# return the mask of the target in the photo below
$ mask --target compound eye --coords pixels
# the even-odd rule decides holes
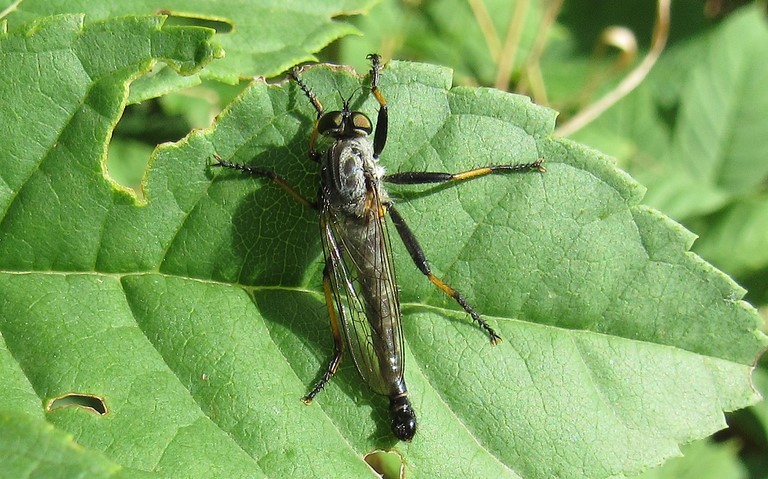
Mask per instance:
[[[343,116],[341,111],[333,111],[323,115],[318,122],[317,128],[319,133],[323,135],[339,131],[342,126]]]
[[[351,117],[353,126],[355,130],[362,131],[367,135],[371,134],[372,130],[373,130],[372,126],[371,121],[366,115],[360,112],[353,112]]]

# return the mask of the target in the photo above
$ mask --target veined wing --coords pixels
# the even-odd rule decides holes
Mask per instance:
[[[330,275],[335,303],[347,344],[360,374],[373,390],[382,394],[390,394],[399,387],[403,376],[403,343],[398,296],[391,259],[389,238],[379,201],[375,191],[369,191],[371,206],[362,219],[331,210],[323,212],[321,223],[325,256],[330,269]]]

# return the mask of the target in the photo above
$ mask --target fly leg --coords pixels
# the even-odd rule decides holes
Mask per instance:
[[[451,297],[490,335],[492,345],[498,343],[501,339],[498,335],[474,309],[459,292],[433,274],[422,248],[412,231],[398,211],[392,205],[388,203],[387,207],[395,227],[414,263],[427,278],[447,295]],[[404,172],[387,175],[382,179],[386,182],[397,184],[414,184],[451,183],[480,177],[491,174],[500,174],[535,171],[544,173],[543,158],[533,162],[521,164],[489,166],[470,170],[458,173],[430,172]]]
[[[331,360],[325,369],[320,379],[313,388],[303,399],[306,404],[310,404],[314,398],[325,386],[336,372],[341,362],[344,346],[338,318],[334,305],[335,303],[331,284],[329,268],[327,263],[323,271],[323,287],[328,314],[330,319],[331,327],[334,343],[334,353]]]
[[[488,166],[457,173],[431,172],[403,172],[386,175],[383,179],[385,182],[397,184],[422,184],[456,182],[476,178],[492,174],[502,174],[528,172],[546,172],[546,168],[542,164],[544,159],[540,159],[533,162],[520,164]]]
[[[492,344],[496,344],[501,341],[500,337],[495,331],[474,309],[459,292],[433,274],[424,252],[414,234],[398,211],[394,208],[392,204],[387,204],[388,211],[398,233],[413,261],[419,270],[436,286],[446,294],[454,299],[489,336]]]
[[[217,162],[210,165],[213,167],[220,167],[238,170],[255,176],[267,179],[271,181],[280,187],[299,203],[311,209],[318,209],[316,202],[311,201],[306,198],[300,193],[289,183],[284,179],[273,171],[266,169],[237,163],[233,163],[222,159],[219,155],[214,153],[214,157]]]
[[[386,101],[379,87],[379,82],[381,66],[381,57],[377,54],[373,53],[366,56],[372,63],[372,67],[370,71],[371,79],[371,92],[376,99],[380,106],[378,113],[375,132],[374,133],[374,141],[373,156],[377,159],[385,147],[388,133],[388,109]]]
[[[309,154],[310,158],[315,161],[319,161],[321,155],[316,148],[317,141],[319,136],[318,127],[319,120],[322,116],[324,109],[322,105],[314,93],[299,76],[299,67],[291,69],[290,76],[297,84],[313,106],[317,114],[310,139]]]

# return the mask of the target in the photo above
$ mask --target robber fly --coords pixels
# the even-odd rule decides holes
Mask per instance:
[[[290,75],[314,108],[317,115],[309,143],[309,157],[320,164],[320,187],[316,202],[308,200],[281,177],[270,170],[228,162],[217,156],[214,166],[236,169],[274,182],[302,204],[319,212],[324,255],[323,288],[334,341],[334,354],[318,382],[303,399],[309,404],[337,371],[346,344],[363,379],[376,392],[389,397],[392,432],[398,439],[410,441],[416,432],[417,422],[404,379],[404,351],[400,307],[385,219],[389,216],[413,261],[422,273],[442,291],[453,298],[490,337],[493,344],[501,338],[478,314],[459,292],[433,274],[421,246],[383,188],[383,183],[410,184],[450,183],[491,174],[534,171],[545,172],[541,160],[525,164],[490,166],[454,174],[438,172],[404,172],[387,174],[377,161],[386,145],[388,126],[388,107],[380,87],[381,57],[371,53],[370,92],[380,105],[375,130],[369,117],[350,108],[351,99],[342,99],[342,110],[326,112],[317,97],[299,76],[300,70],[295,68]],[[326,152],[317,152],[317,142],[320,135],[330,138],[333,143]]]

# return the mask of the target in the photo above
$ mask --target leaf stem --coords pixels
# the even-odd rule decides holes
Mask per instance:
[[[486,44],[491,56],[494,60],[498,59],[501,48],[498,35],[483,0],[468,0],[469,5],[485,39]]]
[[[549,103],[544,82],[540,64],[540,59],[548,41],[551,28],[555,21],[563,4],[563,0],[551,0],[539,24],[531,52],[526,63],[525,75],[518,86],[517,91],[523,93],[530,86],[531,95],[537,104],[547,105]]]
[[[509,81],[514,64],[523,30],[524,22],[529,5],[529,0],[521,0],[515,3],[515,10],[511,18],[503,48],[500,54],[497,58],[497,74],[494,86],[498,89],[508,91]]]
[[[4,18],[15,10],[21,2],[23,0],[17,0],[3,10],[0,14],[0,19]]]
[[[666,44],[668,37],[670,21],[670,0],[658,0],[656,20],[652,37],[652,44],[649,52],[640,64],[625,77],[617,86],[555,130],[554,135],[559,136],[569,136],[591,122],[633,90],[642,82],[658,59]]]

